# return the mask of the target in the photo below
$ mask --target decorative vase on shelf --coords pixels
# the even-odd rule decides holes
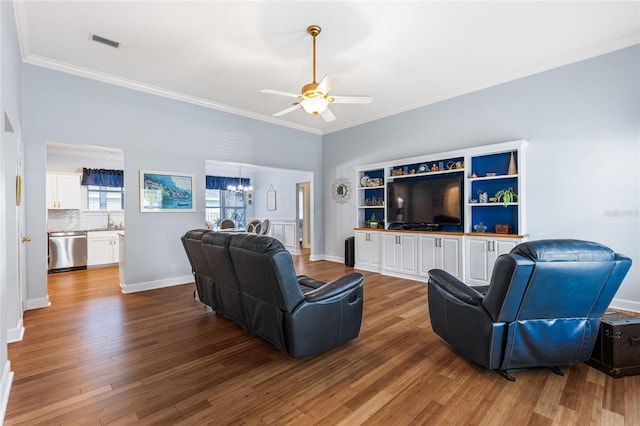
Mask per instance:
[[[513,175],[517,174],[517,169],[513,151],[512,153],[511,151],[510,158],[508,169],[508,175]]]

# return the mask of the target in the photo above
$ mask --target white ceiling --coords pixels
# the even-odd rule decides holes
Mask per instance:
[[[315,133],[325,134],[621,48],[640,43],[640,1],[499,2],[443,2],[352,1],[330,2],[286,1],[49,1],[15,1],[15,10],[24,61]],[[312,38],[305,31],[313,23],[323,27],[317,39],[318,80],[327,73],[332,79],[334,95],[370,95],[375,100],[369,105],[331,105],[337,119],[329,123],[298,110],[277,119],[270,115],[291,105],[294,99],[259,92],[265,88],[298,93],[303,85],[312,81]],[[118,50],[89,40],[92,33],[121,42]]]

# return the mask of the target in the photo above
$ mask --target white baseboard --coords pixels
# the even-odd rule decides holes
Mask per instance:
[[[27,299],[25,302],[25,310],[39,309],[42,308],[49,307],[51,304],[47,295],[46,297],[34,299]]]
[[[611,308],[640,313],[640,302],[622,299],[618,299],[614,298],[609,306]]]
[[[9,395],[11,387],[14,374],[11,370],[10,365],[10,361],[6,361],[0,381],[0,424],[3,424],[7,406],[8,405]]]
[[[9,329],[7,331],[7,342],[10,343],[21,341],[22,341],[24,334],[25,329],[24,328],[23,323],[23,319],[21,318],[18,324],[15,328]]]
[[[323,258],[323,260],[340,263],[343,263],[344,265],[344,257],[337,256],[325,255]]]
[[[120,286],[122,290],[122,293],[126,294],[149,290],[167,287],[189,283],[193,283],[194,279],[193,275],[186,275],[184,276],[174,277],[166,279],[144,282],[131,284],[121,283]]]

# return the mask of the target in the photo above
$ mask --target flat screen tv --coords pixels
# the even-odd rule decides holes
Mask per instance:
[[[443,225],[462,225],[463,181],[461,172],[454,175],[445,175],[399,179],[388,183],[387,209],[388,221],[403,225],[409,228],[436,227]]]

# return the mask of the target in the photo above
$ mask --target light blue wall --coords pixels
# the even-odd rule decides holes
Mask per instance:
[[[634,264],[616,299],[633,302],[624,306],[640,311],[640,110],[640,45],[618,51],[490,88],[328,135],[323,138],[324,185],[327,189],[337,177],[347,176],[354,180],[356,166],[395,159],[520,139],[529,139],[527,173],[527,222],[531,239],[554,238],[578,238],[599,241],[632,258]],[[356,200],[342,206],[333,202],[327,190],[325,194],[325,243],[327,256],[343,256],[343,238],[353,234],[352,227],[356,225]]]
[[[23,104],[26,181],[27,224],[33,240],[28,252],[28,299],[38,305],[46,296],[46,216],[45,197],[46,141],[120,148],[125,151],[125,165],[126,279],[128,286],[190,276],[190,268],[179,239],[184,231],[204,226],[204,196],[197,197],[197,213],[138,213],[138,169],[195,173],[197,185],[204,187],[205,163],[206,159],[312,171],[316,177],[316,210],[322,212],[322,159],[321,136],[299,131],[103,83],[31,65],[23,65]],[[315,222],[315,249],[319,254],[323,245],[322,219]],[[176,271],[170,271],[170,265],[175,265]]]

